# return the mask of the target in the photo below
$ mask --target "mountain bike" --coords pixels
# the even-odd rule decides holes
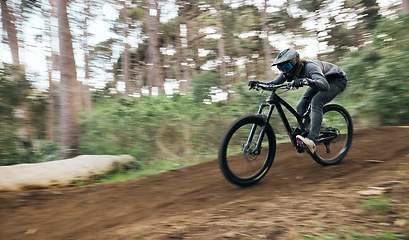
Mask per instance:
[[[275,158],[276,146],[276,138],[274,130],[269,122],[275,107],[291,141],[297,152],[301,153],[308,152],[313,159],[318,163],[325,166],[338,164],[347,154],[351,146],[353,135],[353,125],[351,117],[347,110],[342,106],[335,104],[328,104],[323,107],[323,119],[319,136],[317,142],[315,153],[310,153],[303,143],[296,140],[297,135],[307,136],[309,131],[309,127],[311,108],[311,104],[305,113],[301,115],[282,98],[278,95],[277,90],[283,89],[280,93],[293,89],[291,83],[275,85],[261,83],[257,83],[254,88],[258,91],[269,91],[266,102],[260,104],[257,115],[252,115],[244,116],[234,121],[226,131],[221,141],[219,149],[219,163],[221,171],[227,180],[234,184],[241,186],[249,186],[257,183],[265,176],[270,169]],[[297,123],[296,126],[291,126],[284,111],[283,106],[287,109],[295,119]]]

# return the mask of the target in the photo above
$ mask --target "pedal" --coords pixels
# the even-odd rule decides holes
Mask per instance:
[[[302,153],[306,151],[308,152],[309,150],[307,146],[301,141],[297,140],[297,146],[296,148],[298,153]]]
[[[297,139],[297,144],[296,149],[298,153],[304,153],[306,149],[305,149],[306,147],[302,141],[298,141]]]

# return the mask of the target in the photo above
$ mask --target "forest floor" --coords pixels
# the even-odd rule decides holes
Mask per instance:
[[[278,144],[276,158],[271,171],[255,186],[244,188],[237,187],[226,181],[220,172],[217,160],[141,178],[114,183],[91,185],[82,187],[60,188],[0,193],[0,239],[197,239],[409,239],[409,127],[388,127],[365,130],[357,130],[349,153],[338,166],[323,167],[316,163],[306,154],[298,154],[289,143]]]

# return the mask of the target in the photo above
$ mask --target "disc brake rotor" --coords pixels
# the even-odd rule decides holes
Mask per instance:
[[[245,145],[244,143],[242,148],[243,152],[243,155],[245,159],[249,162],[253,161],[257,158],[259,154],[254,154],[254,150],[256,146],[256,144],[255,143],[251,143],[250,146],[245,147]]]

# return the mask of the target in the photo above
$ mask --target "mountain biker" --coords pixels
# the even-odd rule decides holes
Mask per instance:
[[[312,154],[314,154],[318,136],[320,131],[323,115],[323,106],[332,100],[345,89],[348,81],[346,73],[342,69],[335,65],[327,62],[314,60],[313,61],[301,59],[299,54],[294,48],[288,48],[279,53],[271,66],[277,66],[281,73],[272,81],[264,84],[283,84],[285,81],[292,82],[291,85],[296,88],[308,85],[309,87],[301,98],[296,107],[296,111],[301,115],[303,115],[311,102],[311,117],[309,133],[307,138],[297,134],[296,139],[303,142]],[[260,81],[249,81],[248,85],[253,88]]]

